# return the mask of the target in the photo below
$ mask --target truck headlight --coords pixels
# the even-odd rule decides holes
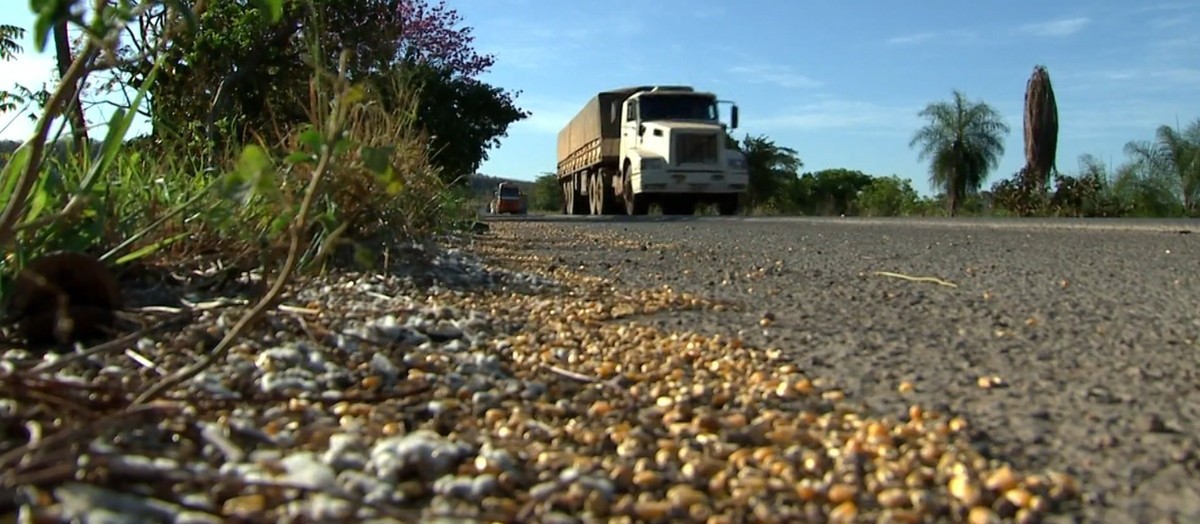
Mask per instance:
[[[728,161],[728,167],[735,170],[745,170],[748,168],[748,164],[744,158],[730,158]]]
[[[642,171],[661,170],[666,168],[666,163],[664,159],[660,158],[648,158],[646,159],[642,159],[640,165]]]

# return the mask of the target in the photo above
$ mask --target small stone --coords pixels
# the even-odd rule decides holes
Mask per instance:
[[[1152,413],[1146,413],[1148,414],[1143,414],[1138,417],[1138,426],[1143,431],[1151,433],[1166,433],[1170,431],[1166,424],[1159,415]]]
[[[266,497],[262,494],[248,494],[250,495],[235,496],[225,501],[222,508],[223,513],[229,515],[235,515],[243,517],[251,517],[262,512],[266,509]]]

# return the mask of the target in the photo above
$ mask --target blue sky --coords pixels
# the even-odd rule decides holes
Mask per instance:
[[[448,0],[474,29],[477,48],[498,58],[485,80],[520,93],[517,103],[534,114],[513,127],[480,172],[525,180],[554,169],[556,133],[596,91],[634,84],[689,84],[738,102],[743,118],[736,135],[765,135],[797,151],[807,170],[841,167],[912,179],[917,190],[929,194],[927,168],[907,142],[923,123],[916,113],[931,101],[949,99],[952,88],[997,107],[1011,128],[1000,167],[990,175],[988,185],[1015,172],[1023,163],[1021,111],[1026,82],[1036,64],[1048,67],[1060,109],[1059,169],[1074,173],[1079,155],[1089,153],[1116,165],[1125,159],[1122,147],[1130,140],[1151,139],[1158,124],[1188,123],[1200,115],[1200,1],[1027,0],[972,2],[929,0],[920,2],[747,0],[737,4],[708,0],[565,2],[554,0]],[[3,64],[0,89],[19,79],[28,85],[43,81],[52,65],[49,56],[27,55],[17,62]],[[0,22],[29,27],[31,18],[23,7],[0,12]],[[30,126],[19,120],[0,133],[3,138],[25,138]],[[12,117],[2,115],[0,128]]]

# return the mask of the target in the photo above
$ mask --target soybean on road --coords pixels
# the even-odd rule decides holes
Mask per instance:
[[[491,222],[526,239],[529,253],[633,287],[662,286],[733,302],[740,307],[724,313],[673,313],[644,321],[675,330],[740,335],[748,344],[785,350],[810,376],[826,378],[843,386],[848,398],[879,414],[901,417],[913,403],[955,412],[970,421],[973,442],[989,455],[1024,469],[1054,468],[1079,478],[1085,502],[1078,516],[1084,522],[1200,522],[1200,229],[1191,221],[765,219],[689,217],[603,218],[537,216]],[[940,279],[945,283],[913,281],[876,272]],[[903,381],[915,386],[908,394],[897,391]]]

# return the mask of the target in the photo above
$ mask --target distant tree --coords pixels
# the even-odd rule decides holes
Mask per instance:
[[[966,194],[976,192],[985,181],[989,171],[997,166],[1004,151],[1003,138],[1009,131],[1000,114],[986,103],[970,101],[956,89],[950,102],[933,102],[917,114],[929,119],[929,124],[915,132],[910,142],[910,147],[920,146],[919,160],[931,159],[930,176],[931,186],[946,191],[948,211],[951,216],[956,215],[961,200]]]
[[[1164,178],[1174,179],[1175,192],[1180,196],[1185,213],[1194,213],[1200,197],[1200,118],[1181,131],[1165,125],[1159,127],[1156,132],[1156,140],[1152,142],[1133,141],[1126,144],[1125,149],[1139,169],[1143,170],[1144,176],[1160,179],[1160,184],[1165,182]]]
[[[1047,204],[1047,196],[1045,186],[1028,167],[1023,167],[1014,174],[1011,178],[1002,180],[993,185],[991,190],[993,194],[995,206],[1015,215],[1025,217],[1034,216],[1044,212]]]
[[[1045,189],[1050,179],[1051,171],[1055,168],[1058,127],[1058,113],[1055,97],[1049,76],[1044,66],[1039,65],[1035,67],[1027,85],[1024,109],[1024,145],[1026,160],[1025,170],[1032,179],[1033,185],[1041,190]]]
[[[860,171],[841,168],[833,168],[812,173],[806,188],[808,201],[802,206],[812,214],[831,215],[853,214],[859,193],[870,185],[874,179],[870,176]]]
[[[910,181],[896,176],[874,178],[860,193],[857,198],[857,207],[862,215],[869,216],[897,216],[909,214],[916,210],[920,197],[912,186]]]
[[[420,91],[416,120],[431,136],[431,161],[441,169],[444,178],[450,181],[458,180],[476,171],[482,163],[488,159],[488,149],[499,146],[501,138],[507,136],[507,127],[530,114],[517,107],[502,89],[455,73],[450,67],[430,64],[410,64],[400,71],[400,77],[411,81]]]
[[[1049,199],[1049,206],[1055,215],[1062,216],[1082,217],[1115,216],[1107,214],[1103,201],[1107,191],[1107,181],[1086,172],[1082,172],[1074,176],[1058,173],[1054,177],[1054,190]]]
[[[558,178],[556,173],[543,173],[535,179],[530,198],[530,207],[534,209],[548,211],[562,211],[562,192],[559,185]]]
[[[799,170],[804,166],[795,149],[778,145],[766,136],[751,136],[747,135],[738,146],[745,156],[750,179],[746,199],[746,207],[751,208],[767,205],[780,205],[786,198],[786,188],[797,180]]]

